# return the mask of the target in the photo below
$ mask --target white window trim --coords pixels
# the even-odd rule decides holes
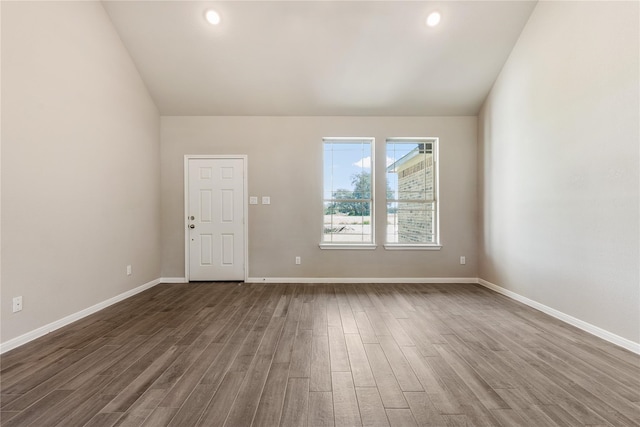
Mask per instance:
[[[435,168],[434,175],[435,195],[434,200],[436,205],[435,216],[435,226],[436,242],[426,244],[404,243],[384,243],[385,250],[440,250],[443,246],[440,239],[440,217],[439,176],[439,137],[392,137],[385,140],[385,157],[386,155],[388,142],[415,141],[423,141],[427,142],[434,141],[434,164]],[[388,202],[385,191],[385,213]],[[385,172],[385,190],[386,190],[387,175]],[[385,236],[386,234],[386,223],[385,225]]]
[[[344,242],[346,243],[320,243],[319,247],[324,250],[374,250],[378,247],[376,244],[366,243],[358,244],[360,243],[350,243]]]
[[[371,218],[370,222],[371,228],[371,242],[365,242],[361,243],[355,242],[324,242],[324,221],[322,221],[321,233],[319,247],[322,249],[372,250],[377,249],[375,230],[375,175],[375,137],[322,137],[323,152],[324,152],[324,142],[347,142],[366,141],[370,143],[371,149],[371,172],[370,183],[371,187],[370,192],[370,205]],[[323,191],[322,199],[324,205],[324,177],[323,175],[322,193]],[[323,171],[324,174],[324,166]]]
[[[385,250],[425,250],[438,251],[442,248],[442,244],[406,244],[388,243],[384,245]]]

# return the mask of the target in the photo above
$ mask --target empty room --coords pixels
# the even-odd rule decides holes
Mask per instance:
[[[74,1],[0,1],[0,426],[640,426],[640,2],[636,1]]]

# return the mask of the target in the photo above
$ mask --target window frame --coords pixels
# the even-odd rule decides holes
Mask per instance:
[[[388,174],[385,167],[385,239],[384,248],[387,250],[440,250],[442,246],[440,232],[440,220],[439,175],[439,137],[392,137],[385,140],[385,159],[387,156],[389,144],[400,143],[417,143],[428,142],[433,144],[433,162],[434,176],[433,181],[434,189],[433,193],[435,197],[431,200],[423,199],[419,203],[434,203],[434,243],[410,243],[388,242],[388,203],[399,202],[401,199],[388,199],[386,189],[388,185]]]
[[[357,250],[375,250],[377,247],[375,229],[375,148],[375,137],[322,137],[323,157],[323,170],[321,188],[322,186],[322,199],[323,219],[321,222],[321,231],[319,247],[322,249]],[[325,202],[330,201],[335,199],[325,199],[325,193],[324,182],[326,177],[325,174],[325,167],[324,148],[326,142],[335,143],[344,143],[346,144],[358,142],[367,142],[370,146],[371,163],[370,172],[370,199],[353,199],[357,202],[364,202],[368,201],[370,205],[371,242],[324,242],[324,208]]]

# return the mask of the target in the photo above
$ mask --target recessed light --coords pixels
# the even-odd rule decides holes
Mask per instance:
[[[221,19],[219,13],[212,9],[210,9],[206,11],[205,16],[206,20],[212,25],[217,25],[220,23]]]
[[[433,12],[428,15],[428,16],[426,20],[426,25],[430,26],[431,27],[437,26],[440,22],[441,18],[441,16],[439,12]]]

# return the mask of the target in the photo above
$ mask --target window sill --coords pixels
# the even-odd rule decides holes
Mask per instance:
[[[442,245],[436,244],[385,244],[384,246],[385,250],[434,250],[439,251],[442,247]]]
[[[353,243],[351,244],[347,243],[343,244],[327,243],[320,243],[319,246],[322,249],[327,249],[334,250],[332,249],[343,250],[375,250],[378,246],[375,244],[361,244]]]

